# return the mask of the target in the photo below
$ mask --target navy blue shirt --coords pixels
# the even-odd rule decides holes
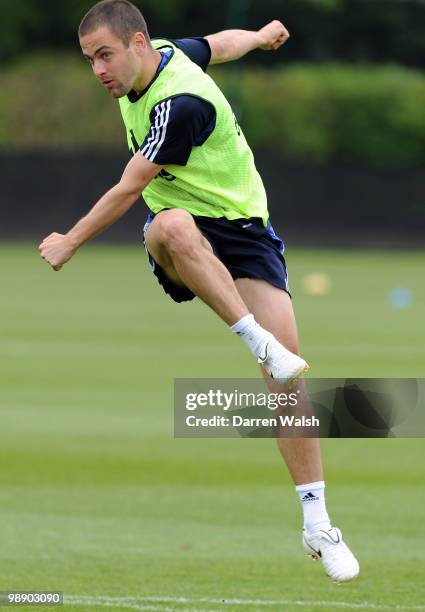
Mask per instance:
[[[214,129],[216,120],[216,112],[214,106],[209,102],[194,95],[182,93],[171,97],[158,103],[152,110],[150,116],[151,128],[140,148],[141,152],[149,161],[162,165],[174,164],[179,165],[186,165],[191,153],[193,146],[201,146],[208,138]],[[176,46],[187,55],[189,59],[206,71],[211,58],[211,51],[208,41],[203,38],[186,38],[182,39],[168,39]],[[160,50],[162,54],[162,60],[155,76],[159,74],[171,59],[173,52],[165,48]]]

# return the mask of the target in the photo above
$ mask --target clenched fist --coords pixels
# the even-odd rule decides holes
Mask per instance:
[[[260,37],[261,43],[259,48],[266,51],[271,50],[276,50],[282,46],[290,37],[289,33],[281,22],[277,20],[274,20],[262,28],[258,33]]]
[[[62,267],[74,254],[76,249],[72,244],[68,236],[57,233],[53,233],[46,238],[45,238],[39,247],[40,255],[55,271],[59,271]]]

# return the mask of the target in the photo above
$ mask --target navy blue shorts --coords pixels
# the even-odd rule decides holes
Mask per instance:
[[[194,221],[201,232],[211,245],[214,253],[228,269],[233,279],[242,278],[262,279],[290,294],[288,284],[288,278],[285,260],[283,256],[284,250],[284,245],[282,241],[275,233],[269,222],[267,229],[263,224],[262,220],[258,218],[243,218],[230,221],[225,218],[213,218],[194,216]],[[172,282],[148,252],[151,267],[153,271],[164,290],[176,302],[190,301],[196,296],[186,287],[179,287]],[[144,236],[155,215],[151,213],[148,217],[144,230]]]

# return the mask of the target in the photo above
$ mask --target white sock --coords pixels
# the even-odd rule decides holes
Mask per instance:
[[[324,491],[325,487],[324,481],[315,482],[296,486],[296,490],[299,496],[302,505],[304,516],[304,529],[310,534],[322,529],[326,530],[331,528],[330,520],[326,508]]]
[[[260,326],[255,320],[253,314],[249,314],[229,328],[235,333],[245,342],[251,351],[257,358],[262,354],[264,354],[264,348],[268,341],[273,337],[272,334]]]

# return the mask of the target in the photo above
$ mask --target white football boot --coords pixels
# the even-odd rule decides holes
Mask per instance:
[[[328,530],[320,530],[312,534],[308,534],[303,529],[303,545],[306,552],[309,556],[316,560],[321,559],[327,574],[334,582],[340,583],[352,580],[358,577],[360,569],[359,564],[357,560],[342,539],[341,531],[337,528],[333,527]]]
[[[273,379],[277,379],[284,384],[290,384],[310,369],[305,360],[288,350],[272,336],[263,349],[263,355],[259,355],[258,362]]]

